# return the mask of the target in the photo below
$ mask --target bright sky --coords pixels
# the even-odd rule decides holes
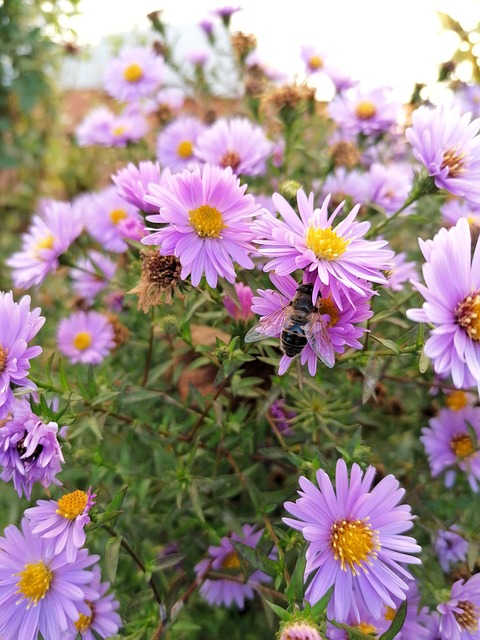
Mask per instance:
[[[259,53],[262,59],[273,67],[284,71],[290,76],[303,70],[300,54],[301,44],[310,44],[327,53],[333,65],[361,80],[362,84],[372,86],[387,85],[401,88],[407,95],[415,82],[435,82],[438,64],[448,59],[456,45],[456,37],[442,32],[436,11],[449,12],[467,28],[475,26],[480,16],[480,0],[327,0],[244,0],[224,2],[220,0],[81,0],[80,7],[81,14],[74,23],[81,43],[95,44],[103,35],[138,32],[150,28],[146,14],[161,7],[165,22],[174,25],[196,25],[201,19],[214,18],[210,10],[224,6],[243,7],[232,19],[232,29],[253,33],[257,36]],[[198,49],[203,40],[201,35],[193,48]]]

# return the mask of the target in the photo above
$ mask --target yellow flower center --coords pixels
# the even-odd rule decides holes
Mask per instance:
[[[314,252],[317,258],[332,261],[336,259],[345,252],[349,242],[336,234],[331,227],[324,229],[311,226],[307,229],[305,240],[306,247]]]
[[[88,497],[86,493],[77,489],[76,491],[66,494],[58,500],[58,508],[56,513],[67,519],[72,520],[84,512],[86,506],[88,501]]]
[[[139,64],[133,63],[128,66],[124,71],[124,78],[127,82],[134,83],[139,81],[143,76],[143,71]]]
[[[450,448],[455,455],[459,458],[464,458],[471,454],[474,450],[473,443],[471,437],[467,434],[462,433],[454,435],[450,442]]]
[[[208,205],[203,205],[195,209],[190,210],[188,214],[191,225],[199,237],[206,238],[216,238],[220,237],[221,231],[227,227],[223,222],[222,213],[217,209]]]
[[[368,101],[362,101],[357,104],[355,109],[355,113],[358,118],[362,120],[368,120],[372,118],[376,115],[377,111],[375,106],[372,102]]]
[[[459,153],[453,148],[448,150],[444,153],[441,169],[448,168],[448,176],[454,178],[462,174],[465,170],[464,165],[464,160],[465,156],[464,152]]]
[[[397,610],[389,606],[386,609],[384,616],[385,620],[387,620],[392,621],[394,618],[397,612]]]
[[[377,632],[377,630],[374,626],[370,624],[365,622],[362,622],[354,626],[357,628],[365,634],[372,634]]]
[[[340,313],[331,296],[327,298],[322,298],[319,305],[319,310],[321,314],[328,314],[330,317],[327,327],[331,327],[335,326],[340,318]]]
[[[180,158],[185,159],[189,158],[192,156],[193,152],[193,144],[192,142],[188,140],[183,140],[185,141],[180,142],[177,147],[177,153]]]
[[[110,212],[110,220],[116,225],[122,220],[126,218],[127,218],[127,214],[125,210],[123,209],[115,209]]]
[[[480,608],[468,601],[459,601],[457,606],[463,610],[462,613],[454,612],[454,615],[461,629],[473,634],[479,629]]]
[[[447,396],[446,401],[447,407],[453,410],[459,411],[465,407],[468,403],[468,399],[467,394],[461,390],[457,390],[452,392]]]
[[[347,571],[347,564],[355,576],[359,574],[358,567],[365,569],[364,563],[370,564],[370,558],[376,557],[377,552],[380,548],[377,530],[372,530],[371,526],[364,521],[359,519],[355,520],[339,519],[332,525],[330,541],[330,545],[335,559],[340,561],[342,570]]]
[[[480,292],[475,292],[465,297],[463,301],[458,304],[455,314],[457,323],[465,330],[470,339],[474,341],[480,341]]]
[[[74,339],[73,344],[75,348],[82,351],[88,348],[92,341],[92,337],[89,332],[83,331],[85,332],[78,332]]]
[[[311,56],[308,63],[310,68],[316,70],[317,70],[323,67],[323,61],[321,57],[316,55],[312,55],[314,56]]]
[[[5,348],[0,344],[0,374],[1,374],[5,371],[6,367],[8,354],[8,350]]]
[[[126,127],[124,126],[118,126],[114,128],[112,132],[115,137],[119,137],[123,135],[125,132],[126,131]]]
[[[75,622],[75,626],[78,632],[86,632],[91,626],[93,618],[93,612],[91,604],[89,601],[84,601],[90,609],[92,613],[88,616],[79,612],[79,619]]]
[[[35,563],[25,564],[24,570],[17,574],[20,578],[17,584],[17,589],[16,593],[22,594],[25,598],[30,600],[28,607],[32,604],[36,606],[40,600],[44,598],[48,591],[53,577],[52,571],[41,561]]]
[[[235,172],[239,165],[241,161],[240,155],[234,151],[227,151],[221,158],[219,163],[223,168],[230,167]]]
[[[241,565],[239,557],[236,551],[232,551],[226,556],[221,565],[223,569],[239,569]]]
[[[54,245],[55,238],[52,234],[48,234],[47,236],[40,240],[34,245],[33,250],[34,255],[38,258],[40,258],[39,252],[44,249],[52,249]]]

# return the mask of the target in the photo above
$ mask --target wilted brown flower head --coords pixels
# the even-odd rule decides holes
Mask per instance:
[[[254,34],[246,34],[240,31],[237,31],[231,35],[231,42],[232,48],[237,58],[242,62],[244,61],[247,55],[257,47],[257,40]]]
[[[334,166],[337,167],[343,166],[349,169],[353,168],[359,164],[361,157],[359,149],[354,142],[342,140],[332,145],[329,150]]]
[[[179,260],[174,256],[167,256],[161,255],[159,250],[141,250],[142,268],[142,272],[139,284],[128,293],[138,294],[138,308],[147,313],[151,306],[159,305],[160,303],[171,304],[174,290],[180,277],[181,267]]]

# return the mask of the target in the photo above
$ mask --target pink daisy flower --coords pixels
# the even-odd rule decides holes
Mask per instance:
[[[443,105],[436,108],[421,106],[412,114],[412,126],[405,133],[407,139],[412,146],[414,155],[425,167],[439,189],[444,189],[455,195],[462,196],[475,206],[480,206],[480,134],[480,118],[472,121],[469,113],[462,115],[457,107]]]
[[[317,48],[310,45],[303,45],[301,48],[301,58],[305,64],[306,72],[310,74],[322,71],[324,69],[326,56],[323,51],[319,51]]]
[[[146,200],[160,209],[160,214],[147,216],[148,221],[165,225],[161,230],[149,229],[150,235],[142,239],[143,244],[159,245],[163,255],[176,255],[182,264],[181,279],[191,275],[192,286],[198,286],[204,274],[210,287],[216,287],[219,276],[233,283],[236,278],[233,261],[248,269],[254,266],[249,254],[254,250],[252,224],[252,219],[260,209],[251,195],[245,193],[246,185],[242,185],[230,168],[222,169],[205,165],[201,170],[198,166],[191,172],[187,171],[167,177],[167,187],[150,184],[150,196],[145,196]]]
[[[96,495],[89,490],[85,492],[78,490],[64,495],[58,501],[50,500],[37,500],[37,506],[25,510],[25,515],[30,522],[32,533],[37,536],[47,539],[51,539],[55,555],[60,554],[65,548],[67,560],[72,563],[77,555],[78,550],[85,544],[86,538],[84,527],[90,522],[89,511],[94,504]]]
[[[91,250],[86,257],[78,259],[76,262],[77,268],[70,269],[70,276],[73,282],[72,287],[77,295],[90,304],[92,304],[98,293],[106,288],[116,272],[116,263],[99,251]]]
[[[478,640],[480,633],[479,623],[480,619],[480,574],[476,574],[465,581],[462,579],[455,582],[452,586],[449,600],[438,605],[437,609],[441,615],[440,624],[440,633],[442,640]]]
[[[186,169],[191,169],[198,163],[195,148],[199,136],[206,130],[206,126],[197,118],[192,116],[184,116],[176,119],[163,128],[157,139],[157,156],[162,165],[176,172]]]
[[[51,201],[46,206],[42,216],[38,215],[33,216],[29,229],[22,237],[22,249],[11,256],[5,262],[12,270],[12,277],[16,287],[27,289],[35,285],[39,285],[44,281],[48,274],[56,271],[59,265],[59,257],[66,252],[72,243],[82,233],[82,222],[76,210],[72,208],[71,203]]]
[[[383,208],[387,216],[391,215],[397,211],[403,205],[411,190],[413,183],[413,173],[410,167],[404,166],[397,164],[388,166],[384,164],[374,163],[371,166],[367,175],[365,176],[367,184],[366,189],[366,198],[367,202],[375,204]],[[404,215],[412,212],[412,205],[405,210]]]
[[[116,187],[112,186],[97,193],[85,195],[77,205],[78,209],[82,212],[86,228],[89,233],[101,246],[110,251],[119,252],[125,251],[128,247],[124,239],[125,235],[121,231],[120,223],[131,219],[142,222],[142,217],[137,208],[124,200],[117,192]]]
[[[231,167],[233,173],[253,176],[262,175],[266,170],[266,160],[272,155],[274,148],[273,143],[267,139],[263,129],[246,118],[237,117],[229,120],[222,118],[218,120],[198,138],[195,152],[199,159],[207,163],[221,167]]]
[[[164,60],[148,47],[132,47],[123,49],[117,58],[111,61],[105,72],[104,82],[106,91],[113,97],[120,101],[132,102],[144,97],[149,97],[159,88],[164,76]]]
[[[477,492],[479,488],[478,482],[480,478],[480,452],[472,439],[471,430],[477,435],[477,441],[480,437],[480,408],[467,406],[459,410],[443,408],[438,415],[429,421],[429,427],[422,428],[422,435],[420,439],[425,447],[433,478],[446,471],[445,484],[449,489],[454,484],[456,477],[456,467],[464,473],[473,491]]]
[[[480,390],[480,246],[477,242],[473,258],[471,258],[471,232],[466,218],[461,218],[454,227],[448,229],[442,228],[433,240],[419,241],[421,249],[426,261],[423,267],[424,285],[417,283],[413,284],[426,301],[421,308],[407,310],[407,317],[417,322],[429,323],[435,326],[425,344],[425,353],[432,361],[436,373],[441,377],[451,375],[455,388],[467,388],[477,385]]]
[[[162,173],[158,162],[142,161],[136,166],[132,162],[112,176],[112,181],[116,184],[118,193],[125,201],[146,213],[154,213],[158,212],[158,208],[150,204],[144,200],[144,195],[148,194],[148,184],[151,183],[161,184],[162,177]]]
[[[321,284],[329,285],[333,299],[338,307],[342,308],[343,300],[342,291],[350,301],[352,292],[362,295],[370,295],[370,282],[385,284],[386,278],[380,271],[390,269],[393,252],[383,248],[388,243],[384,240],[369,241],[362,239],[371,225],[367,222],[355,222],[360,206],[356,205],[345,218],[333,228],[333,221],[342,210],[344,202],[340,204],[329,217],[328,210],[330,195],[324,201],[320,209],[314,209],[314,196],[312,192],[308,198],[300,189],[297,193],[297,199],[300,217],[282,196],[276,193],[272,197],[282,218],[278,218],[267,212],[258,217],[253,226],[253,230],[260,245],[259,253],[270,260],[264,266],[265,271],[274,270],[277,275],[286,275],[302,268],[314,278],[313,300],[317,299]]]
[[[390,131],[398,121],[401,113],[401,104],[393,99],[391,90],[384,88],[376,88],[369,90],[354,89],[349,93],[338,94],[328,105],[328,111],[330,116],[342,130],[354,134],[372,135]]]
[[[80,311],[73,313],[70,317],[60,320],[57,331],[57,344],[60,351],[67,356],[72,364],[80,363],[85,364],[100,364],[115,346],[114,333],[112,326],[107,317],[95,311],[84,312]]]
[[[129,143],[133,143],[137,142],[145,136],[149,129],[148,123],[144,115],[137,110],[126,110],[120,114],[116,114],[104,106],[93,109],[81,122],[76,129],[76,136],[78,145],[82,147],[97,145],[107,147],[124,147]]]
[[[223,303],[229,315],[235,320],[240,320],[245,322],[251,319],[253,316],[251,309],[253,293],[249,286],[240,282],[234,284],[235,289],[237,296],[237,302],[228,296],[224,298]]]

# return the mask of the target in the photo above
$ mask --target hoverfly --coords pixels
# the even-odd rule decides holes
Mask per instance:
[[[245,337],[245,342],[250,343],[270,337],[280,337],[280,346],[285,355],[292,358],[300,354],[308,343],[314,353],[327,367],[332,368],[335,362],[335,353],[330,339],[327,332],[327,327],[318,306],[318,302],[314,305],[312,301],[313,284],[302,284],[297,287],[295,295],[288,305],[280,308],[271,314],[262,318],[256,326],[248,331]]]

